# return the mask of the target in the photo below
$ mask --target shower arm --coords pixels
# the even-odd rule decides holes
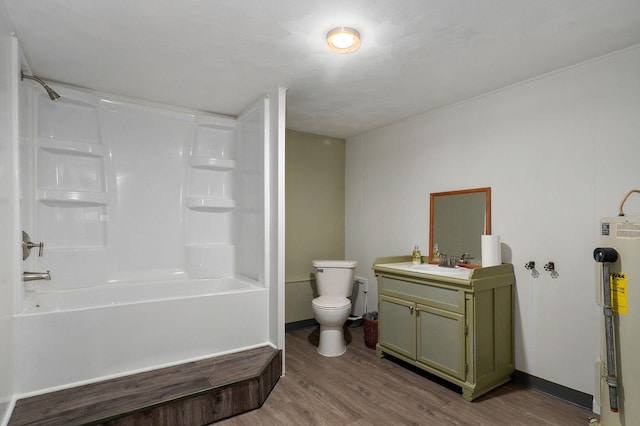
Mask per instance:
[[[51,100],[55,100],[61,97],[58,93],[57,93],[46,84],[43,80],[39,78],[34,76],[26,75],[21,71],[21,80],[28,79],[33,80],[37,82],[43,86],[47,92]]]

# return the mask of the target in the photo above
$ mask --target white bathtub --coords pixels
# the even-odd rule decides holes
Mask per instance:
[[[268,290],[240,277],[221,279],[172,281],[138,284],[119,284],[86,289],[37,292],[28,297],[23,311],[15,317],[16,337],[16,393],[31,394],[156,368],[205,357],[236,351],[267,344],[268,340]]]

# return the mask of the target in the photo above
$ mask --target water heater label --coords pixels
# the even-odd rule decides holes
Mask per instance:
[[[640,223],[622,222],[624,223],[616,223],[616,238],[629,239],[640,239]]]
[[[612,307],[613,311],[622,314],[627,314],[627,279],[626,274],[622,273],[612,273],[610,276],[611,293],[611,297]]]

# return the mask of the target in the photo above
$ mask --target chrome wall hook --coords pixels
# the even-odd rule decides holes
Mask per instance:
[[[532,277],[536,278],[539,277],[539,273],[538,272],[535,268],[535,261],[528,261],[525,265],[525,269],[530,270],[531,270],[531,273]]]
[[[557,278],[559,275],[557,271],[555,270],[555,266],[554,262],[551,261],[544,265],[545,272],[546,271],[547,271],[551,273],[551,277],[553,278]]]

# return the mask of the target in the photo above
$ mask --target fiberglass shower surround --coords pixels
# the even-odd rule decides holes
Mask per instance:
[[[239,275],[258,280],[264,261],[264,254],[236,263],[237,253],[244,249],[238,245],[252,239],[255,246],[243,248],[253,253],[263,245],[263,210],[259,204],[263,199],[263,143],[238,140],[238,121],[228,117],[183,112],[157,107],[109,99],[78,90],[65,88],[61,98],[53,102],[37,86],[24,84],[24,109],[22,159],[23,227],[35,240],[45,242],[43,257],[32,256],[24,270],[51,270],[52,282],[36,284],[43,289],[76,288],[123,281],[158,280],[173,278],[212,278]]]
[[[21,264],[22,271],[51,271],[51,281],[18,282],[15,322],[16,393],[28,393],[111,377],[236,351],[281,341],[274,320],[278,307],[279,279],[266,273],[277,269],[271,263],[280,255],[265,256],[266,246],[275,247],[268,233],[275,219],[266,217],[277,197],[264,192],[275,192],[281,178],[266,173],[277,169],[267,156],[282,149],[279,135],[265,131],[281,120],[284,102],[284,88],[257,100],[236,119],[120,100],[69,87],[54,87],[61,97],[53,102],[39,85],[24,81],[20,87],[20,142],[21,226],[36,241],[45,243],[41,258],[35,250]]]

